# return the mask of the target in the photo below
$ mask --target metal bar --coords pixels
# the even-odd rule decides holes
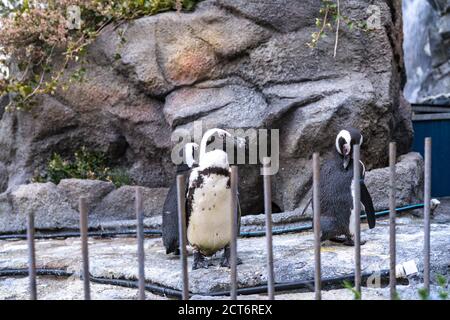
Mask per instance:
[[[321,300],[321,240],[320,231],[321,233],[320,218],[321,213],[320,206],[320,160],[319,153],[314,153],[313,156],[313,209],[314,215],[313,219],[314,231],[314,255],[315,267],[314,271],[315,277],[314,276],[315,290],[315,300]]]
[[[231,285],[230,296],[231,300],[237,300],[237,243],[238,227],[237,204],[237,195],[238,175],[238,171],[237,166],[231,166],[231,222],[231,234],[230,253],[231,281]]]
[[[145,300],[145,262],[144,239],[144,218],[143,205],[142,190],[139,186],[136,189],[135,201],[136,209],[137,228],[138,260],[138,272],[139,294],[139,300]]]
[[[390,186],[389,199],[389,208],[390,212],[389,217],[390,247],[390,278],[389,282],[390,286],[390,299],[392,300],[396,299],[396,219],[396,201],[395,190],[396,186],[395,184],[396,146],[396,142],[391,142],[389,146],[389,155],[390,177],[390,181],[389,188]]]
[[[188,270],[187,255],[186,246],[187,242],[186,233],[186,202],[185,177],[182,175],[177,175],[177,198],[178,210],[179,232],[179,241],[181,262],[182,274],[182,281],[183,285],[182,292],[182,300],[189,300],[189,285]]]
[[[267,275],[268,297],[269,300],[274,300],[275,296],[274,295],[274,274],[273,251],[272,226],[272,200],[271,181],[271,177],[268,171],[269,166],[271,159],[266,156],[263,160],[263,168],[264,176],[263,174],[264,197],[264,202],[265,220],[266,224],[265,228],[267,257]]]
[[[450,119],[450,113],[435,113],[433,114],[413,114],[412,117],[412,121],[422,121],[441,120],[446,120]]]
[[[28,270],[29,280],[30,300],[37,300],[36,268],[35,249],[35,235],[34,216],[34,212],[29,212],[27,222],[27,231],[28,253]]]
[[[430,286],[430,215],[431,193],[431,164],[432,160],[431,156],[432,144],[432,140],[430,136],[425,139],[425,167],[424,206],[424,285],[425,289],[429,292]]]
[[[82,269],[84,288],[84,294],[85,300],[91,300],[90,291],[90,283],[89,264],[88,241],[88,212],[86,198],[81,196],[79,199],[80,223],[80,231],[82,246],[82,255],[83,271]]]
[[[442,107],[444,106],[438,107],[430,106],[426,107],[420,106],[416,106],[412,105],[412,111],[415,112],[435,113],[446,113],[450,112],[450,107]]]
[[[354,208],[353,212],[354,216],[354,237],[355,259],[355,289],[361,296],[361,263],[360,240],[360,215],[361,211],[360,190],[360,145],[356,143],[353,147],[353,180],[354,202]]]

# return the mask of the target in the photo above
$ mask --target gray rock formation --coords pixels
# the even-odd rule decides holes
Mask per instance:
[[[406,71],[408,78],[405,88],[405,96],[411,103],[450,104],[450,7],[450,2],[446,0],[439,0],[417,1],[408,0],[404,2],[404,15],[405,19],[404,28],[405,37],[404,46]]]
[[[133,219],[136,217],[135,206],[135,192],[136,188],[131,186],[123,186],[113,191],[103,198],[94,211],[94,215],[98,217],[99,220],[106,217],[110,220],[115,219]],[[142,188],[144,216],[150,216],[158,214],[161,214],[162,209],[167,192],[167,188]]]
[[[423,199],[423,159],[419,153],[412,152],[398,158],[396,166],[396,188],[395,192],[396,196],[396,206],[398,207],[412,204],[421,203]],[[389,167],[376,169],[367,172],[365,182],[373,199],[375,210],[384,210],[389,208]]]
[[[135,219],[135,187],[127,186],[116,189],[112,183],[94,180],[65,179],[57,185],[50,182],[46,183],[34,183],[20,186],[13,191],[8,191],[0,195],[0,233],[21,232],[25,230],[28,213],[34,213],[35,219],[35,227],[42,230],[73,229],[79,229],[79,222],[78,199],[82,196],[87,197],[89,213],[89,225],[94,228],[98,228],[115,220]],[[161,210],[168,188],[148,188],[142,187],[144,199],[144,216],[151,217],[161,214]]]
[[[67,92],[59,91],[55,96],[43,98],[31,112],[3,113],[0,124],[0,192],[28,182],[36,169],[42,170],[53,152],[68,156],[83,145],[108,153],[112,162],[126,168],[134,183],[153,188],[167,187],[172,181],[175,169],[170,159],[172,132],[180,127],[191,130],[193,121],[202,120],[204,129],[214,126],[226,128],[264,128],[280,130],[280,171],[274,179],[274,204],[284,211],[294,210],[301,205],[311,186],[310,158],[313,151],[319,151],[326,158],[333,149],[334,137],[340,128],[350,125],[360,128],[365,138],[363,157],[369,169],[386,166],[388,141],[397,140],[400,152],[408,152],[412,135],[410,115],[399,102],[401,64],[396,49],[391,46],[397,15],[384,1],[374,1],[381,11],[383,28],[367,31],[341,26],[337,56],[333,57],[334,37],[322,38],[315,50],[306,46],[316,29],[315,20],[319,15],[320,2],[315,0],[251,1],[206,0],[201,2],[193,13],[168,12],[124,23],[118,28],[108,27],[90,48],[85,82],[71,85]],[[260,213],[263,209],[261,179],[258,166],[248,165],[240,169],[240,192],[243,213]],[[359,22],[368,18],[367,8],[373,1],[350,0],[342,4],[342,13]]]

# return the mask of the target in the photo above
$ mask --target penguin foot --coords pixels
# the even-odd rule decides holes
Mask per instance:
[[[194,270],[202,268],[208,269],[208,268],[210,265],[209,261],[206,258],[203,254],[198,251],[194,251],[194,261],[192,266],[192,270]]]
[[[220,264],[221,267],[225,267],[229,268],[231,267],[230,260],[230,247],[228,246],[224,248],[224,252],[222,256],[222,258]],[[238,265],[242,264],[242,260],[239,257],[235,258],[237,259],[236,264]]]
[[[346,238],[344,242],[343,243],[344,245],[349,246],[354,246],[355,244],[354,245],[354,240],[351,238]],[[360,240],[360,245],[363,245],[367,242],[364,240]]]
[[[230,259],[228,259],[222,258],[222,260],[220,264],[221,267],[231,268]],[[243,263],[241,259],[238,256],[237,258],[237,265],[239,265]]]
[[[330,238],[329,241],[337,243],[345,243],[347,239],[346,238],[332,237],[334,238]]]

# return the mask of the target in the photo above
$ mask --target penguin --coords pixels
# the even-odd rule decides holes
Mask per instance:
[[[336,138],[335,145],[336,151],[331,159],[325,162],[321,169],[320,176],[320,186],[321,226],[321,241],[329,240],[333,241],[342,242],[346,245],[353,246],[354,242],[355,220],[353,206],[353,146],[356,144],[362,145],[363,141],[363,137],[358,129],[350,128],[339,132]],[[360,181],[362,211],[363,209],[367,216],[367,221],[370,229],[375,228],[375,212],[371,196],[364,183],[365,169],[364,163],[360,161],[361,178]],[[339,238],[342,234],[345,238],[343,240]],[[362,241],[361,244],[366,243]]]
[[[176,177],[170,187],[165,200],[163,208],[162,221],[162,238],[164,246],[166,249],[166,254],[174,253],[175,255],[179,255],[179,240],[178,217],[177,194],[177,186]],[[198,150],[198,144],[194,143],[187,143],[184,147],[184,162],[177,166],[176,174],[177,176],[181,174],[185,176],[186,181],[187,181],[192,168],[193,168],[199,165],[195,160],[194,154],[195,150]]]
[[[220,265],[223,267],[230,267],[231,219],[230,211],[231,199],[231,173],[227,154],[225,151],[218,149],[212,151],[206,152],[207,141],[216,133],[220,138],[231,137],[229,133],[221,129],[210,129],[203,135],[200,147],[199,167],[192,169],[189,179],[189,185],[187,195],[187,201],[186,212],[188,225],[187,230],[187,238],[189,243],[193,248],[194,259],[192,269],[206,268],[210,265],[206,258],[223,249],[224,250]],[[240,258],[237,263],[241,263]]]

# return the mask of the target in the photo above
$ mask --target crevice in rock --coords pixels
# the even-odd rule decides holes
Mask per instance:
[[[218,6],[217,7],[236,17],[245,19],[250,21],[261,27],[266,29],[274,33],[283,33],[272,25],[271,24],[250,16],[240,11],[233,7],[223,3],[220,1],[214,5]]]
[[[197,120],[225,107],[229,106],[233,102],[229,102],[223,105],[217,106],[209,110],[195,113],[195,114],[180,118],[177,118],[173,120],[172,127],[174,128],[178,126],[186,124]]]

